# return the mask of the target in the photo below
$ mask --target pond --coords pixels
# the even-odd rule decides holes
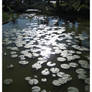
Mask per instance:
[[[89,54],[90,50],[89,39],[89,23],[87,20],[83,20],[79,19],[73,21],[56,16],[48,16],[32,14],[22,14],[17,18],[15,22],[10,21],[9,23],[3,25],[3,92],[19,92],[17,91],[24,92],[89,92],[89,76],[90,66],[89,68],[90,63]]]

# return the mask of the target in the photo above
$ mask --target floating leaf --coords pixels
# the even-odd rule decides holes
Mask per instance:
[[[57,60],[58,61],[62,62],[66,61],[66,59],[62,57],[58,57]]]
[[[58,73],[59,72],[59,68],[52,68],[49,70],[53,73]]]
[[[47,66],[50,66],[51,67],[56,65],[56,63],[52,63],[51,61],[49,62],[47,62]]]
[[[48,69],[46,67],[43,71],[42,69],[42,73],[41,71],[42,75],[49,75],[50,73]]]
[[[26,65],[30,62],[26,61],[19,61],[19,64],[24,65]]]
[[[74,62],[70,62],[72,63],[69,63],[70,67],[77,67],[78,65],[78,64]]]
[[[61,68],[65,69],[69,69],[70,67],[70,65],[68,64],[61,64]]]
[[[13,79],[5,79],[4,82],[5,85],[9,85],[13,83]]]
[[[79,92],[78,88],[74,87],[69,87],[68,90],[68,92]]]
[[[32,92],[40,92],[41,88],[38,86],[33,86],[32,88]]]

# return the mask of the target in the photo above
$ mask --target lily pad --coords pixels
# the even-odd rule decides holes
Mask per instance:
[[[53,73],[58,73],[59,72],[59,68],[52,68],[49,70]]]
[[[60,78],[56,80],[53,80],[52,83],[54,86],[59,86],[64,84],[71,80],[73,78],[67,78],[69,77],[65,78]]]
[[[12,51],[11,50],[11,54],[16,54],[18,52]]]
[[[29,77],[25,77],[25,81],[26,79],[27,81],[31,79],[31,77],[27,76]]]
[[[15,65],[11,64],[6,67],[9,69],[11,69],[15,67],[13,66]]]
[[[24,65],[26,65],[30,62],[26,61],[19,61],[19,64]]]
[[[41,88],[38,86],[33,86],[32,88],[32,92],[40,92]]]
[[[81,79],[85,80],[87,77],[87,75],[85,74],[80,74],[79,73],[78,78]]]
[[[36,85],[40,82],[36,79],[31,79],[27,81],[29,82],[28,83],[31,85]]]
[[[62,72],[58,72],[57,75],[59,77],[64,77],[62,76],[66,73]]]
[[[80,60],[78,61],[81,66],[81,67],[85,68],[89,68],[89,65],[87,61],[85,60]]]
[[[13,83],[13,79],[5,79],[4,82],[5,85],[9,85]]]
[[[32,68],[35,68],[37,70],[41,68],[42,67],[40,63],[36,63],[32,65]]]
[[[12,58],[15,58],[19,56],[16,54],[11,55]]]
[[[78,68],[77,70],[76,68],[76,73],[81,74],[86,74],[87,73],[84,69],[80,68]]]
[[[74,67],[74,68],[78,66],[78,64],[73,62],[69,63],[70,67]]]
[[[55,80],[51,83],[55,86],[60,86],[62,84],[57,80]]]
[[[43,82],[47,82],[47,79],[46,78],[42,78],[41,81]]]
[[[57,60],[58,61],[62,62],[66,61],[66,59],[62,57],[58,57]]]
[[[85,81],[86,84],[90,84],[90,78],[86,78]]]
[[[61,68],[65,69],[69,69],[70,67],[70,65],[68,64],[61,64]]]
[[[68,90],[68,92],[79,92],[78,88],[74,87],[69,87]]]
[[[50,73],[48,69],[46,67],[43,71],[42,69],[42,73],[41,71],[42,75],[49,75]]]
[[[51,61],[49,62],[47,62],[47,66],[50,66],[51,67],[56,65],[56,63],[52,63]]]

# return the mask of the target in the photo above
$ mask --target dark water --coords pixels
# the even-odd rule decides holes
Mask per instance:
[[[49,16],[44,16],[40,15],[36,16],[36,15],[31,18],[28,18],[32,15],[23,14],[13,23],[14,22],[10,22],[8,23],[3,25],[3,92],[55,92],[89,92],[89,63],[90,65],[89,58],[89,54],[90,50],[89,43],[89,22],[85,20],[80,20],[80,19],[72,21],[63,19],[59,17]],[[12,81],[12,82],[8,80],[9,79],[13,80]],[[8,85],[6,81],[10,82]]]

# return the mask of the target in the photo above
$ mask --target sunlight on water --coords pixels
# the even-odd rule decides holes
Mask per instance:
[[[4,73],[4,92],[7,92],[7,90],[11,91],[16,92],[16,88],[23,92],[61,92],[61,90],[65,92],[89,92],[89,54],[90,50],[89,43],[89,32],[88,34],[89,29],[86,28],[89,26],[84,26],[83,23],[79,22],[75,20],[75,22],[70,22],[69,20],[65,20],[58,17],[52,16],[48,16],[23,14],[17,19],[15,23],[11,22],[8,23],[3,25],[3,53]],[[30,19],[28,17],[30,16],[34,16]],[[8,85],[10,86],[8,88],[7,84]]]

